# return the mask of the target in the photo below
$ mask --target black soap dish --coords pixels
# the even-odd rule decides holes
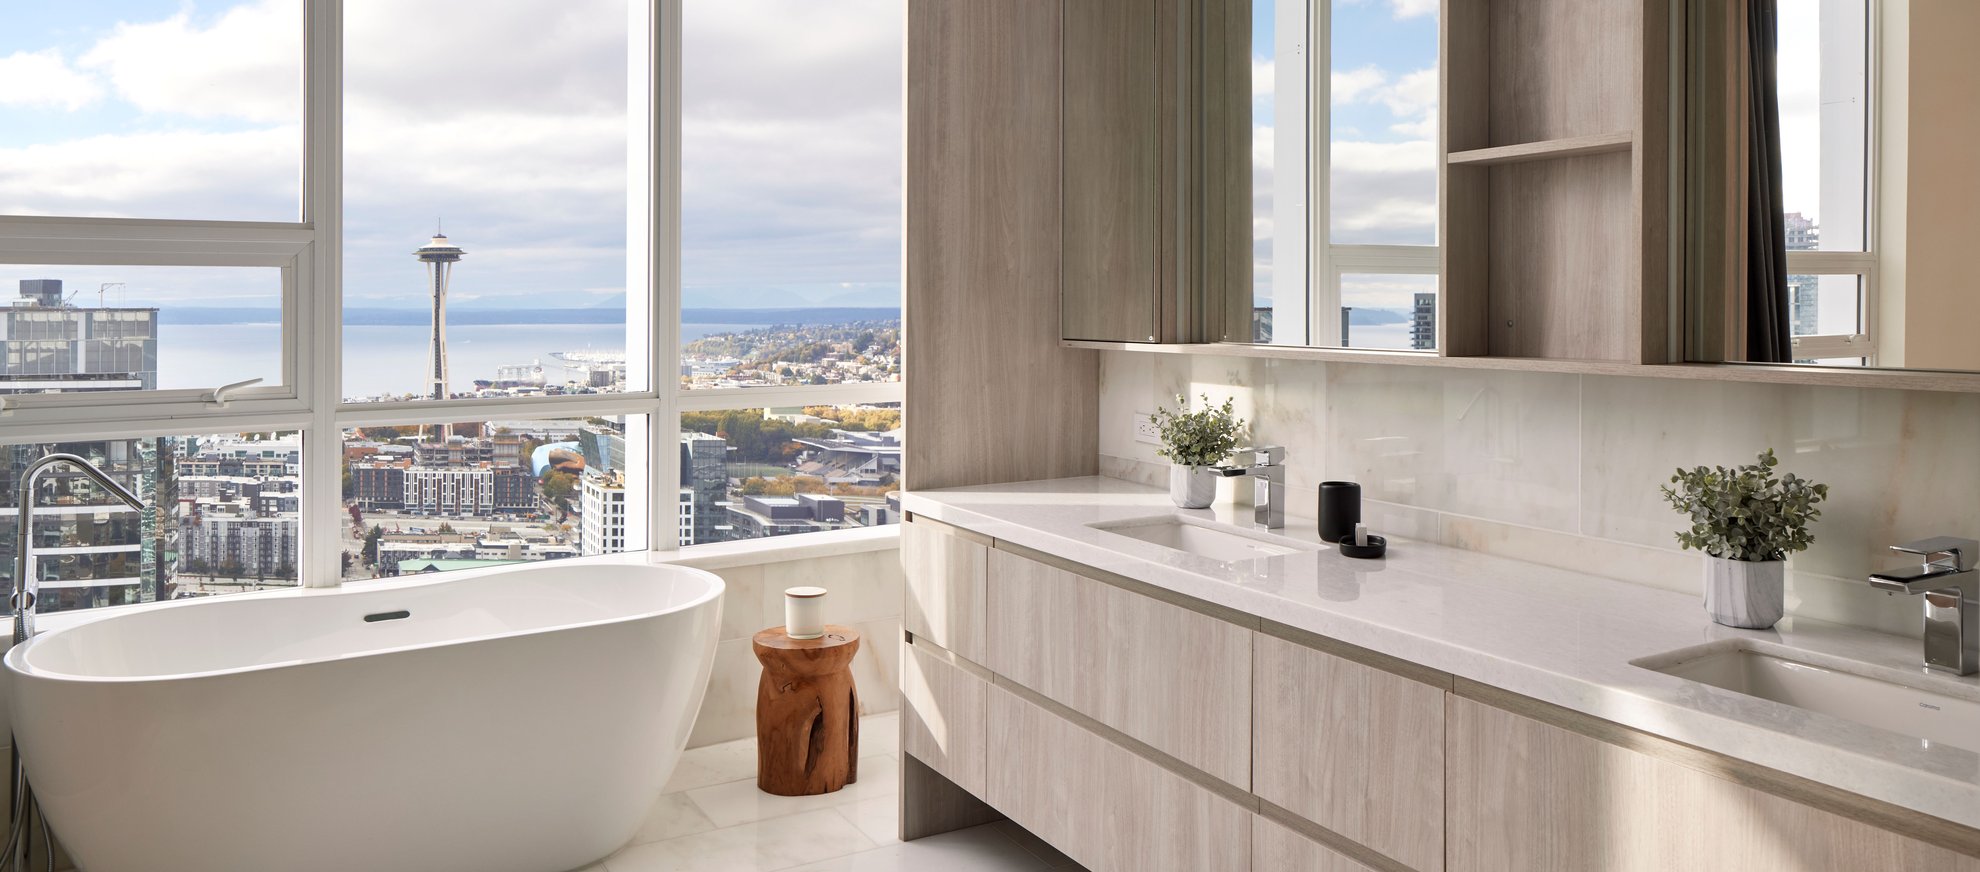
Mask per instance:
[[[1338,541],[1336,545],[1342,555],[1353,558],[1366,559],[1382,558],[1386,551],[1386,539],[1380,535],[1367,535],[1367,545],[1355,545],[1354,538],[1351,534]]]

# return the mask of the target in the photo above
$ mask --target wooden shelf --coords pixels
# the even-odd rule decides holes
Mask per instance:
[[[1487,148],[1452,152],[1447,155],[1447,163],[1454,165],[1488,166],[1583,155],[1628,151],[1633,147],[1634,135],[1630,131],[1548,140]]]
[[[1139,343],[1067,340],[1060,342],[1062,347],[1108,351],[1246,358],[1265,358],[1310,362],[1418,366],[1627,377],[1862,388],[1890,390],[1980,393],[1980,372],[1906,370],[1783,364],[1721,363],[1697,362],[1646,364],[1613,361],[1499,356],[1445,356],[1430,352],[1231,343]]]

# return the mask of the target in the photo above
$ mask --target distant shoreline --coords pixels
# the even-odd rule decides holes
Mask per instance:
[[[900,309],[880,307],[792,307],[755,309],[691,308],[682,309],[682,323],[747,325],[752,326],[839,324],[862,321],[900,321]],[[605,325],[624,324],[624,311],[607,309],[456,309],[448,311],[448,323],[460,325],[590,324]],[[278,308],[160,307],[160,323],[180,325],[277,324],[282,318]],[[427,310],[366,307],[345,308],[343,322],[346,326],[425,326],[430,322]]]

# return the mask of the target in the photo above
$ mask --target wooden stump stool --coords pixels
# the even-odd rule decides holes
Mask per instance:
[[[839,625],[827,625],[822,638],[803,640],[789,638],[783,626],[763,630],[753,637],[753,651],[763,666],[757,702],[759,789],[770,794],[791,796],[830,793],[856,781],[858,752],[858,699],[850,665],[859,646],[858,631]]]

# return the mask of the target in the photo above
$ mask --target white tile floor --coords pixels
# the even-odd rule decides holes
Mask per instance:
[[[784,797],[761,793],[755,787],[755,740],[748,739],[688,750],[646,824],[628,847],[581,872],[904,872],[1018,872],[1080,868],[1020,828],[1005,821],[907,843],[897,841],[898,719],[892,713],[863,719],[858,781],[835,793],[812,797]]]

